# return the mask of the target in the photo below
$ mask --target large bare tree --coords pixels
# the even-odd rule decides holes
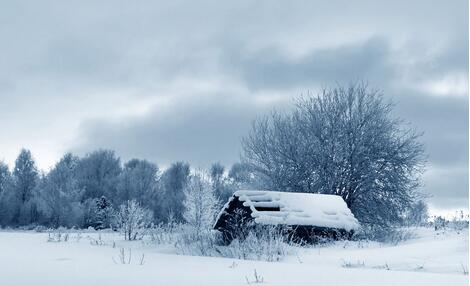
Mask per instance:
[[[242,140],[243,150],[242,159],[260,174],[269,190],[334,194],[342,196],[357,218],[363,223],[387,225],[398,223],[407,209],[411,207],[419,194],[417,191],[424,166],[425,158],[423,145],[419,141],[420,135],[401,120],[392,115],[393,104],[385,102],[380,92],[369,88],[364,83],[345,88],[341,87],[326,89],[316,96],[303,97],[298,100],[293,111],[285,114],[274,112],[269,116],[256,120],[249,135]]]

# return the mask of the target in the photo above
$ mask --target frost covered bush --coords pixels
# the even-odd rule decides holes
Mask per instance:
[[[136,240],[139,235],[143,236],[147,228],[151,227],[152,217],[151,211],[140,206],[138,202],[134,200],[129,200],[120,206],[118,211],[115,217],[115,222],[116,226],[124,235],[125,240]]]
[[[161,223],[152,227],[147,230],[147,234],[149,235],[151,241],[156,244],[174,244],[177,240],[177,236],[181,234],[182,225],[175,223],[171,222],[165,224]]]
[[[92,236],[87,236],[88,240],[89,238],[90,245],[98,246],[102,246],[106,245],[106,243],[102,238],[102,237],[101,233],[98,233],[98,237],[96,238]],[[79,237],[78,240],[80,239]],[[113,247],[114,249],[114,246]]]
[[[440,216],[434,217],[434,219],[432,223],[432,225],[436,231],[440,230],[444,230],[448,229],[457,231],[461,231],[464,229],[468,229],[469,225],[469,223],[468,218],[464,218],[463,214],[459,217],[455,217],[451,220],[447,220],[446,218]]]
[[[373,225],[362,225],[360,230],[354,234],[352,238],[355,240],[367,240],[388,243],[396,245],[400,242],[405,241],[416,237],[413,231],[407,228],[401,227],[393,227]]]
[[[288,254],[294,254],[297,245],[287,236],[283,230],[277,227],[257,227],[251,229],[243,240],[235,239],[228,245],[224,245],[222,234],[211,230],[197,230],[193,227],[187,225],[182,227],[180,234],[176,236],[177,242],[175,243],[178,253],[185,255],[210,256],[214,256],[250,260],[275,261],[279,261]]]
[[[279,261],[288,254],[293,254],[295,251],[295,246],[297,246],[285,232],[282,228],[271,226],[258,226],[251,229],[244,240],[234,239],[230,245],[221,248],[221,251],[224,257],[228,257],[240,259],[271,261]]]
[[[62,227],[60,227],[54,230],[50,231],[49,230],[47,242],[67,242],[69,238],[69,234],[68,230]]]
[[[218,249],[218,245],[221,244],[221,238],[220,234],[213,231],[209,229],[198,229],[193,226],[185,225],[181,227],[179,235],[175,236],[176,240],[175,245],[179,254],[187,255],[204,256],[220,256],[220,253]]]
[[[341,266],[344,268],[363,268],[365,267],[365,263],[364,261],[360,261],[358,260],[354,262],[350,261],[343,260]]]
[[[448,223],[448,227],[454,230],[459,231],[460,231],[464,229],[468,229],[469,227],[469,223],[468,221],[460,220],[453,220]]]
[[[446,227],[446,223],[447,223],[446,219],[440,216],[439,216],[435,218],[433,222],[434,228],[436,231],[440,229],[444,229]]]
[[[41,233],[47,231],[48,229],[47,227],[40,225],[39,225],[35,227],[34,230],[36,232]]]

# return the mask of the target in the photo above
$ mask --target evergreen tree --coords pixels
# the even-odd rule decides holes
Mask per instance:
[[[111,227],[114,214],[114,210],[110,202],[106,197],[102,196],[101,198],[88,199],[85,203],[85,218],[84,227],[92,227],[95,229],[105,229]]]

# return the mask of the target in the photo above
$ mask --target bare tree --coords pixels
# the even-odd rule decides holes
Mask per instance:
[[[78,183],[79,188],[84,190],[84,199],[94,198],[98,198],[105,196],[112,199],[116,194],[116,188],[118,179],[121,172],[121,163],[119,157],[118,158],[113,150],[103,150],[101,149],[85,155],[86,156],[80,159],[76,168],[75,173]]]
[[[14,223],[21,224],[19,225],[29,224],[37,221],[38,211],[34,199],[34,192],[39,180],[39,173],[34,160],[30,151],[25,149],[22,149],[15,162],[15,166],[13,172],[14,185],[16,201],[14,203],[17,207],[14,216]]]
[[[11,223],[15,210],[17,199],[16,201],[15,191],[13,187],[13,178],[11,172],[10,172],[7,164],[1,161],[0,162],[0,225],[6,225]]]
[[[115,204],[119,204],[128,200],[133,199],[137,200],[142,205],[150,208],[151,202],[154,198],[156,193],[159,173],[159,169],[157,165],[146,160],[132,159],[124,164],[124,168],[119,177],[119,180],[117,184],[117,193],[114,199]]]
[[[255,171],[255,170],[250,164],[242,163],[237,162],[233,164],[228,173],[228,178],[232,185],[232,194],[235,190],[244,189],[266,189],[265,183],[261,177],[260,179],[260,173]]]
[[[317,96],[301,98],[291,113],[283,114],[275,112],[269,117],[262,118],[254,122],[251,133],[243,139],[243,160],[252,167],[272,190],[284,191],[334,194],[342,196],[357,218],[363,223],[387,225],[400,222],[405,211],[415,202],[418,195],[417,189],[425,160],[423,145],[419,141],[420,135],[392,115],[393,104],[384,102],[382,95],[377,91],[369,89],[365,84],[359,84],[343,88],[325,89]]]
[[[225,175],[225,168],[222,164],[217,162],[211,165],[210,172],[210,177],[214,194],[221,204],[225,203],[232,195],[235,189],[235,185],[233,180]]]
[[[225,201],[224,175],[225,169],[223,165],[221,163],[217,162],[212,164],[210,170],[210,177],[212,182],[212,186],[214,190],[214,192],[216,196],[217,197],[223,201]]]
[[[426,224],[429,217],[428,210],[428,208],[425,202],[421,200],[420,200],[416,202],[416,203],[412,205],[407,214],[407,224],[412,225],[422,225]]]
[[[42,179],[41,189],[38,195],[39,208],[40,210],[46,218],[49,224],[54,227],[79,225],[78,218],[80,217],[79,212],[80,206],[79,202],[81,198],[82,193],[77,184],[75,173],[75,169],[78,163],[79,158],[67,152],[47,175]]]
[[[177,222],[185,221],[182,215],[184,209],[183,203],[184,197],[184,189],[188,182],[190,174],[190,167],[188,163],[180,162],[175,162],[168,169],[163,172],[160,182],[161,188],[161,194],[162,198],[160,202],[160,207],[157,211],[164,220],[168,222],[170,217]]]
[[[209,229],[214,220],[217,210],[218,201],[208,179],[202,174],[196,174],[191,176],[189,181],[184,191],[185,196],[184,205],[185,209],[183,216],[186,221],[197,230]]]
[[[120,231],[123,233],[126,240],[135,240],[138,235],[142,235],[144,230],[150,226],[152,219],[152,215],[150,211],[140,206],[138,202],[134,200],[130,200],[119,206],[119,210],[116,215],[116,224]]]

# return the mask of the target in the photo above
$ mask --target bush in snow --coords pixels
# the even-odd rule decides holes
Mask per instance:
[[[469,227],[469,224],[468,217],[466,218],[463,214],[463,213],[459,216],[455,216],[452,220],[448,220],[444,217],[438,216],[434,217],[432,224],[434,228],[436,231],[441,230],[449,229],[457,231],[460,231]]]
[[[224,235],[224,239],[226,243],[230,243],[233,239],[237,238],[240,240],[244,240],[249,234],[250,230],[254,225],[251,216],[249,216],[245,210],[241,209],[237,209],[233,211],[233,214],[228,217],[226,227],[227,231]]]
[[[352,238],[355,240],[368,240],[375,241],[397,245],[400,242],[408,240],[414,238],[415,236],[414,232],[409,229],[402,227],[393,227],[373,225],[362,225],[360,230],[354,234]]]
[[[429,217],[427,204],[422,200],[420,200],[410,206],[409,210],[405,213],[405,219],[406,223],[405,224],[409,226],[425,226],[427,222]]]
[[[343,260],[342,263],[342,267],[345,268],[363,268],[365,267],[365,263],[364,261],[360,261],[358,260],[354,262],[350,261]],[[384,269],[387,269],[388,271],[388,266],[386,263]]]
[[[149,236],[152,243],[159,244],[176,244],[181,236],[185,232],[184,230],[190,226],[173,222],[168,223],[161,223],[153,226],[146,231]]]
[[[48,233],[48,237],[47,242],[60,242],[62,241],[67,242],[69,238],[69,235],[68,230],[62,227],[59,227],[58,229],[52,230]]]
[[[240,259],[260,260],[267,261],[279,261],[288,254],[292,254],[296,251],[294,246],[298,246],[286,233],[282,228],[275,226],[262,226],[258,225],[252,228],[251,228],[244,240],[234,239],[230,245],[221,249],[224,257],[230,257]]]
[[[185,255],[206,256],[221,256],[221,254],[217,247],[220,244],[221,238],[220,234],[209,229],[197,229],[192,226],[188,225],[181,225],[179,230],[179,234],[175,236],[176,241],[175,246],[177,249],[178,253]]]
[[[149,210],[142,207],[134,200],[129,200],[120,206],[118,211],[115,217],[115,223],[117,228],[123,233],[126,240],[136,240],[138,235],[143,235],[146,228],[148,228],[151,226],[152,218],[152,214]]]
[[[224,245],[221,233],[206,229],[197,231],[192,227],[188,225],[180,227],[180,234],[175,236],[176,240],[175,244],[178,253],[186,255],[209,256],[215,256],[240,259],[270,261],[279,261],[288,254],[294,254],[297,245],[290,240],[283,230],[277,227],[269,226],[255,227],[247,232],[245,239],[241,240],[235,239],[228,245]]]

